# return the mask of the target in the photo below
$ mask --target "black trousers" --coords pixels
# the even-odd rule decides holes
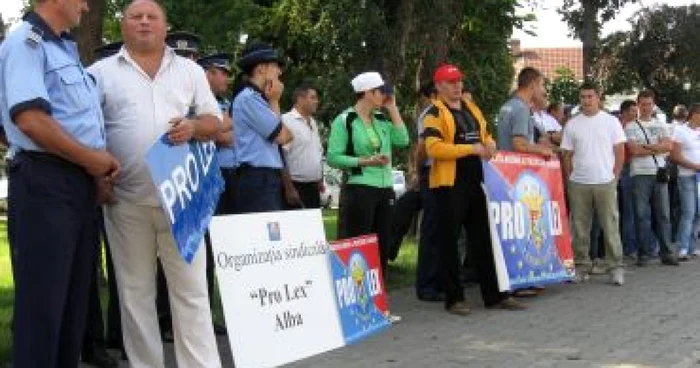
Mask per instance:
[[[105,331],[99,294],[99,289],[98,276],[99,268],[97,262],[92,268],[89,283],[88,308],[86,318],[86,325],[82,349],[83,355],[88,354],[91,350],[99,347],[104,349],[106,345],[105,336]],[[99,243],[95,246],[99,247]]]
[[[420,191],[414,190],[409,190],[397,199],[392,207],[392,215],[391,238],[389,249],[389,259],[393,261],[397,257],[404,238],[410,229],[414,219],[421,210],[423,206]]]
[[[474,258],[469,261],[476,267],[482,298],[485,305],[490,306],[501,302],[508,295],[499,291],[487,215],[487,206],[486,199],[479,182],[458,182],[452,187],[443,187],[432,190],[437,202],[439,225],[438,241],[441,247],[440,260],[444,289],[446,296],[445,307],[449,308],[456,302],[464,301],[464,293],[460,281],[460,272],[461,259],[459,259],[457,243],[462,228],[466,230],[467,238],[468,254]]]
[[[299,194],[305,209],[315,209],[321,207],[321,203],[319,187],[319,181],[309,182],[300,182],[294,181],[293,184],[295,188]]]
[[[90,276],[95,263],[97,229],[95,219],[96,192],[94,180],[82,168],[50,154],[20,152],[9,164],[8,234],[13,253],[15,284],[13,352],[14,366],[18,368],[29,367],[77,367],[84,337]]]
[[[388,263],[389,247],[391,232],[391,207],[394,196],[393,188],[380,188],[363,185],[346,184],[344,188],[343,202],[340,209],[344,223],[338,238],[342,239],[375,233],[378,239],[381,266],[384,271]]]
[[[443,285],[440,273],[440,253],[441,245],[439,241],[440,224],[439,219],[439,208],[435,196],[429,187],[428,179],[429,175],[429,168],[424,168],[421,173],[420,182],[420,188],[421,202],[423,206],[423,215],[420,227],[420,240],[416,270],[416,292],[418,296],[438,293],[443,290]]]

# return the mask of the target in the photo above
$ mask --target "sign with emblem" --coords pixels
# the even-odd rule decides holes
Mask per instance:
[[[492,161],[483,163],[484,175],[484,190],[487,196],[491,229],[491,235],[500,287],[502,291],[563,282],[574,277],[574,263],[561,169],[559,160],[545,160],[536,156],[505,152],[499,152]]]
[[[381,270],[381,266],[378,251],[378,241],[376,235],[369,235],[335,242],[331,246],[331,266],[335,296],[346,344],[351,344],[369,336],[389,326],[387,302]]]
[[[279,366],[340,347],[364,338],[388,326],[386,298],[380,270],[376,235],[330,244],[326,242],[321,210],[306,210],[223,216],[215,216],[210,226],[215,265],[231,347],[236,367],[270,367]]]
[[[224,187],[224,182],[222,178],[216,156],[216,146],[212,141],[206,142],[190,141],[189,143],[175,146],[170,144],[165,134],[151,147],[146,156],[146,162],[163,209],[171,225],[173,236],[179,252],[187,263],[191,263],[202,241]]]

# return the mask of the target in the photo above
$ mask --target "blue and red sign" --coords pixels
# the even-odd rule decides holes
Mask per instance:
[[[369,235],[340,241],[331,244],[331,267],[333,284],[342,328],[346,344],[351,344],[367,337],[389,326],[387,302],[382,275],[378,249],[378,243],[376,235]]]
[[[172,232],[180,254],[187,263],[191,263],[209,225],[220,195],[224,187],[224,183],[216,157],[216,145],[212,142],[191,141],[187,144],[171,145],[165,135],[156,142],[147,154],[146,161],[163,208],[171,224]]]
[[[573,276],[574,264],[561,169],[559,160],[545,160],[536,156],[504,152],[499,152],[495,158],[489,162],[484,162],[484,185],[489,202],[490,219],[497,235],[493,237],[494,243],[500,243],[507,273],[510,290],[534,286],[538,286],[570,280]]]

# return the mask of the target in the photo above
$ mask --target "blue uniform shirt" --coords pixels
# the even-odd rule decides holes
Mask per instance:
[[[19,113],[32,109],[40,109],[52,116],[66,133],[85,146],[96,149],[105,148],[104,123],[95,82],[80,63],[76,45],[67,34],[56,35],[37,13],[28,13],[21,25],[7,36],[0,49],[0,111],[5,130],[12,151],[21,150],[42,151],[33,141],[19,130],[14,119]]]
[[[217,157],[220,167],[225,168],[236,168],[238,165],[236,154],[235,145],[231,144],[233,145],[227,146],[217,146]],[[218,99],[219,104],[222,112],[231,116],[230,108],[232,104],[225,99]]]
[[[249,85],[236,96],[232,106],[232,113],[236,135],[236,152],[239,165],[246,164],[255,167],[261,167],[281,169],[283,165],[279,149],[279,145],[274,142],[282,128],[280,117],[276,115],[260,90],[253,85]]]

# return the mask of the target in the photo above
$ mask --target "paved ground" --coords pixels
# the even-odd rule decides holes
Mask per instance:
[[[467,318],[447,315],[440,304],[417,302],[410,288],[390,294],[390,305],[394,313],[403,316],[403,321],[385,332],[364,342],[295,363],[292,367],[539,367],[700,367],[700,262],[695,261],[678,267],[652,265],[643,269],[633,268],[628,271],[626,286],[618,287],[607,284],[607,277],[600,276],[583,285],[560,285],[548,288],[543,296],[527,300],[530,310],[522,312],[491,311],[481,308],[476,287],[467,288],[474,311]],[[226,341],[221,340],[221,349],[225,367],[233,367]]]

